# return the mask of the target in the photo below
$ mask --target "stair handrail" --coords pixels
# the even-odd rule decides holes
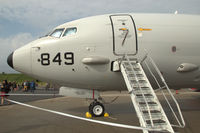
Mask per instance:
[[[144,99],[145,103],[147,106],[148,112],[150,119],[152,127],[154,127],[154,126],[151,113],[150,112],[150,108],[145,96],[138,81],[139,81],[137,75],[134,70],[133,66],[132,66],[128,57],[127,54],[123,54],[126,56],[124,56],[127,60],[129,64],[130,65],[135,78],[137,82],[138,87],[139,85],[140,92],[141,92]],[[129,80],[130,82],[130,79]]]
[[[118,59],[119,66],[120,66],[122,62],[125,58],[126,54],[123,54],[122,58]]]
[[[178,120],[178,118],[173,110],[173,108],[171,106],[165,94],[163,91],[163,89],[159,83],[156,78],[155,76],[151,70],[149,66],[146,62],[144,62],[147,67],[147,68],[150,72],[152,76],[156,82],[159,88],[161,88],[160,90],[162,91],[162,93],[173,114],[174,115],[178,123],[179,123],[179,125],[181,125],[179,120]],[[173,126],[176,126],[176,125],[173,125]],[[166,88],[166,86],[165,87]],[[172,124],[171,124],[172,125]]]
[[[147,68],[150,72],[150,73],[156,82],[158,86],[162,91],[162,93],[169,106],[179,125],[172,125],[172,126],[184,128],[185,127],[185,123],[180,107],[177,101],[169,88],[163,76],[158,68],[156,64],[153,60],[148,54],[148,52],[140,62],[141,63],[145,62],[145,64],[147,67]],[[149,66],[146,62],[145,60],[147,59],[148,57],[150,62],[151,63],[161,79],[164,85],[168,91],[170,95],[175,103],[178,110],[178,112],[181,118],[182,124],[180,122],[176,114],[171,106],[171,103],[170,105],[169,101],[166,96],[162,89],[163,89],[160,85],[158,81]]]
[[[170,95],[174,101],[176,105],[180,116],[182,121],[182,125],[179,120],[179,127],[184,128],[185,127],[185,123],[181,110],[179,105],[176,99],[169,88],[164,78],[159,70],[157,66],[151,57],[149,57],[149,58],[152,63],[152,64],[158,73],[160,77],[162,80],[162,81],[166,87]],[[167,102],[168,100],[168,104],[173,112],[175,115],[175,113],[172,108],[171,105],[170,106],[168,99]],[[167,99],[166,97],[165,95],[165,99]],[[164,94],[163,90],[162,93]],[[177,117],[176,114],[175,116]]]

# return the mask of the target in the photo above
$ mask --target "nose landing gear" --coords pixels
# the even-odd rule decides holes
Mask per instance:
[[[88,118],[97,117],[102,117],[100,116],[109,117],[109,114],[105,112],[105,108],[103,104],[97,100],[102,100],[102,99],[99,94],[99,92],[98,95],[95,95],[95,92],[98,92],[96,91],[93,89],[92,93],[89,93],[93,95],[92,96],[90,100],[92,99],[93,101],[89,106],[89,112],[86,112],[85,116]]]
[[[89,112],[92,116],[99,117],[104,116],[105,110],[105,109],[102,103],[101,103],[96,100],[95,100],[90,104],[89,108]]]

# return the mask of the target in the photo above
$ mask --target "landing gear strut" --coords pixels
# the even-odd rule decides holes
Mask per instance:
[[[99,117],[104,115],[105,109],[102,103],[101,103],[96,100],[95,100],[90,104],[89,108],[89,112],[92,116]]]

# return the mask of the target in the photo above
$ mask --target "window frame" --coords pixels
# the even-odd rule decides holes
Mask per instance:
[[[66,29],[64,28],[59,28],[54,30],[47,36],[58,38],[62,37],[63,34]],[[51,35],[57,30],[62,30],[62,31],[59,37],[53,36]]]
[[[69,28],[65,28],[65,30],[62,35],[62,37],[67,37],[68,35],[72,36],[70,35],[75,35],[77,32],[77,27],[67,27]],[[76,33],[75,31],[74,33],[65,35],[65,34],[68,29],[76,29]]]

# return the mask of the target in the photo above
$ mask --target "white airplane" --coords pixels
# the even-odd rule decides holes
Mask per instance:
[[[153,75],[155,81],[163,81],[166,88],[167,84],[172,88],[200,87],[200,73],[199,69],[200,63],[199,59],[200,41],[199,33],[200,27],[200,16],[196,15],[164,14],[135,14],[130,13],[126,14],[112,14],[90,17],[77,20],[60,25],[54,29],[49,34],[26,45],[14,51],[8,58],[8,62],[9,66],[18,71],[40,80],[58,84],[63,87],[60,88],[60,93],[64,95],[79,96],[96,99],[89,107],[90,113],[95,116],[102,116],[105,110],[102,104],[98,101],[99,96],[98,92],[116,90],[116,91],[129,90],[133,103],[142,127],[153,127],[153,129],[168,130],[166,131],[173,132],[168,120],[153,90],[156,88],[156,84],[152,82],[153,78],[149,78],[149,75]],[[156,123],[159,115],[154,115],[150,112],[153,110],[151,105],[152,99],[148,98],[148,94],[154,99],[157,104],[162,115],[162,119],[167,126],[157,126]],[[150,61],[154,60],[158,67],[153,63],[149,67],[143,64],[150,55]],[[140,104],[147,109],[146,113],[150,115],[146,118],[145,113]],[[157,75],[151,74],[159,69]],[[145,80],[146,86],[140,83]],[[151,71],[147,68],[155,69]],[[162,75],[165,77],[166,81],[163,79]],[[158,121],[159,125],[163,122]],[[147,88],[151,89],[148,92]]]

